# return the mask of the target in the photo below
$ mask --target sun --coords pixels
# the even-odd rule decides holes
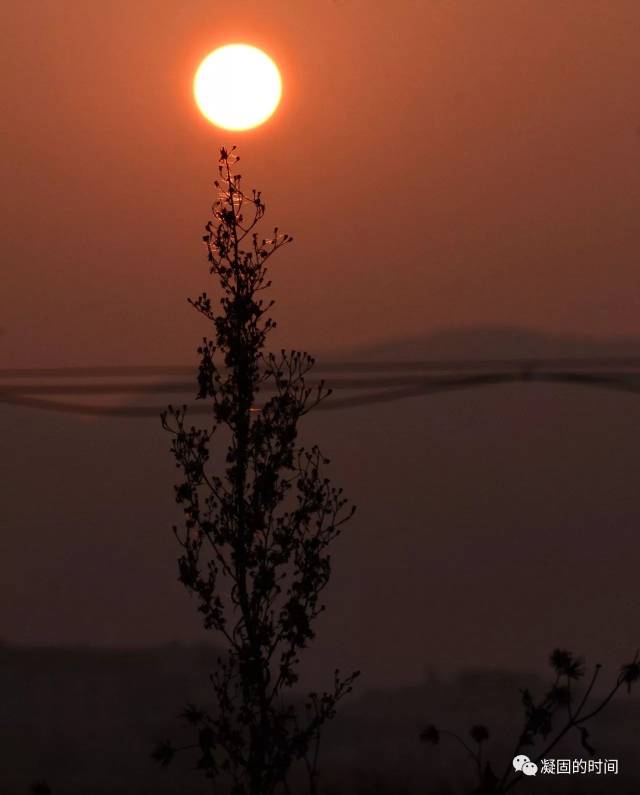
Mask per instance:
[[[230,130],[246,130],[257,126],[268,120],[279,104],[282,93],[282,82],[279,70],[273,60],[263,51],[250,45],[235,43],[218,48],[205,57],[195,74],[193,88],[196,103],[205,117],[216,126]]]

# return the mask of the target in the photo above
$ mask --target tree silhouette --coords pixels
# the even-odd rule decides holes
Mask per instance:
[[[596,754],[586,724],[606,707],[621,688],[626,687],[629,694],[633,685],[640,679],[640,657],[637,653],[631,662],[622,666],[610,689],[594,704],[589,701],[602,669],[600,664],[595,665],[586,688],[581,693],[577,693],[577,683],[584,678],[586,671],[583,660],[567,650],[555,649],[548,660],[556,676],[543,698],[536,702],[528,689],[520,691],[524,714],[523,727],[500,779],[495,773],[491,764],[483,759],[484,743],[491,737],[488,728],[482,725],[474,725],[469,732],[473,745],[464,740],[459,734],[430,725],[420,733],[421,742],[438,744],[442,736],[449,736],[461,745],[472,761],[476,770],[478,786],[473,795],[505,795],[525,777],[523,773],[513,768],[512,759],[531,748],[531,761],[538,766],[565,736],[573,731],[579,735],[581,745],[592,758]]]
[[[212,711],[190,704],[182,717],[197,733],[196,743],[184,746],[199,749],[198,765],[211,779],[228,779],[233,795],[269,795],[280,787],[287,788],[287,775],[297,759],[306,761],[311,792],[316,791],[317,759],[321,728],[334,716],[337,703],[351,688],[357,672],[343,679],[336,669],[332,688],[323,694],[309,693],[304,710],[285,697],[298,680],[299,654],[314,637],[313,622],[324,609],[319,600],[332,572],[328,548],[354,510],[323,471],[327,462],[316,445],[307,451],[298,444],[299,419],[330,394],[322,382],[317,388],[306,387],[305,379],[315,360],[304,352],[266,352],[266,339],[275,324],[268,314],[273,302],[261,299],[271,283],[267,278],[267,261],[292,238],[274,229],[271,239],[259,239],[255,228],[266,210],[260,192],[245,193],[235,167],[239,158],[232,151],[220,150],[218,194],[204,237],[211,271],[222,294],[217,307],[205,291],[190,304],[212,324],[213,338],[205,338],[199,348],[198,399],[212,401],[211,426],[202,429],[188,423],[186,407],[169,409],[162,416],[163,427],[174,435],[171,449],[182,477],[174,492],[184,512],[184,527],[173,529],[183,551],[179,560],[179,579],[196,599],[206,629],[216,631],[224,649],[211,676],[214,704]],[[177,749],[167,740],[159,744],[153,756],[164,765],[171,761]]]

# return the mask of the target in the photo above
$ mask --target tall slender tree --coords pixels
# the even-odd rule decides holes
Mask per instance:
[[[306,382],[315,360],[303,352],[267,352],[267,337],[276,325],[268,313],[274,303],[261,297],[270,285],[266,266],[271,257],[292,239],[275,228],[270,239],[259,238],[256,229],[266,210],[259,191],[244,192],[234,150],[220,150],[218,196],[204,236],[211,273],[221,297],[217,303],[205,292],[189,303],[211,324],[212,334],[199,346],[198,399],[212,403],[211,423],[203,429],[187,422],[187,409],[170,407],[162,416],[163,427],[173,435],[172,452],[182,476],[175,495],[184,512],[184,525],[173,529],[182,549],[178,578],[196,599],[206,628],[215,631],[224,649],[211,676],[213,707],[188,706],[183,716],[197,733],[196,742],[187,746],[199,749],[199,765],[214,781],[229,780],[232,795],[270,795],[280,787],[287,789],[287,776],[298,759],[306,762],[311,792],[316,792],[318,747],[321,728],[334,715],[337,702],[349,691],[358,672],[343,678],[336,669],[332,686],[325,694],[310,693],[303,708],[289,695],[298,681],[299,656],[314,636],[314,621],[324,609],[319,599],[331,575],[330,546],[354,511],[324,473],[327,462],[317,446],[305,450],[298,441],[299,420],[330,393],[322,381],[314,388]],[[178,749],[164,741],[154,755],[167,764]]]

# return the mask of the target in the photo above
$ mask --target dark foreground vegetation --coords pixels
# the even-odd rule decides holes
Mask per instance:
[[[0,647],[0,779],[2,795],[27,795],[35,781],[46,781],[53,795],[206,795],[211,789],[186,756],[167,769],[160,768],[149,756],[155,740],[180,728],[178,711],[173,724],[167,720],[167,702],[179,704],[206,697],[206,674],[216,656],[214,649],[178,645],[146,650],[36,649],[7,646]],[[400,688],[370,689],[366,682],[338,716],[323,740],[320,791],[324,795],[391,793],[399,795],[466,795],[475,789],[475,769],[454,744],[442,742],[437,749],[420,742],[419,734],[428,720],[441,727],[465,728],[480,722],[492,727],[487,756],[499,760],[507,757],[521,723],[520,689],[529,688],[532,693],[544,693],[548,683],[542,659],[540,675],[488,670],[469,670],[441,676],[433,674],[417,685]],[[599,756],[619,758],[621,771],[617,777],[551,777],[523,781],[515,792],[602,793],[640,793],[636,739],[640,730],[640,700],[620,694],[593,720],[591,733]],[[578,738],[569,737],[554,755],[588,757]],[[306,782],[300,782],[300,792],[306,792]]]

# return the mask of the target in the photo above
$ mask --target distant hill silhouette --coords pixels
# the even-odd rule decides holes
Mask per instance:
[[[393,339],[359,349],[354,352],[357,357],[374,359],[385,358],[422,359],[471,359],[601,357],[623,357],[640,356],[640,337],[623,337],[601,338],[584,334],[567,334],[546,332],[526,327],[525,326],[474,326],[446,328],[432,333],[414,337]]]

